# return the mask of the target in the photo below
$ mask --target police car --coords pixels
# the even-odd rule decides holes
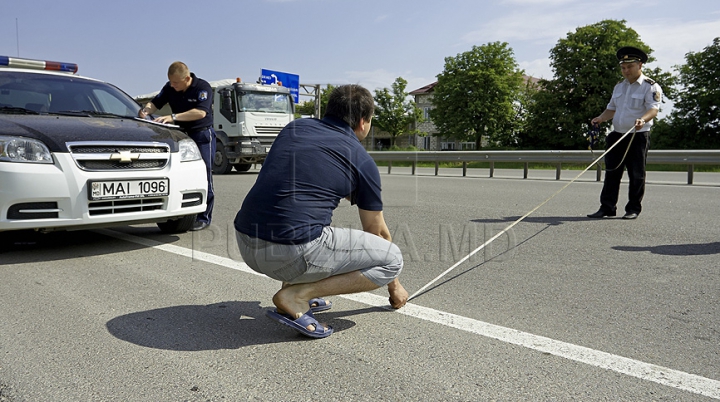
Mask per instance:
[[[78,66],[73,64],[0,56],[0,232],[27,229],[42,231],[71,230],[155,222],[164,233],[184,232],[192,227],[196,214],[205,211],[208,184],[205,167],[196,144],[182,132],[172,127],[137,118],[140,107],[130,96],[111,84],[77,75]]]

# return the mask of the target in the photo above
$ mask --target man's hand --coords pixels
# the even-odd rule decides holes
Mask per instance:
[[[154,121],[159,123],[168,124],[175,124],[174,120],[173,120],[172,116],[168,115],[169,116],[160,116],[156,118],[155,119]]]
[[[388,291],[390,295],[389,300],[390,304],[393,308],[398,309],[402,307],[407,303],[409,296],[408,292],[404,288],[399,282],[399,281],[396,277],[388,286]]]

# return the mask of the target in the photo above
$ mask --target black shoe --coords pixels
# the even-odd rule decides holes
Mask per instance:
[[[616,212],[612,211],[613,212],[605,211],[601,209],[596,212],[592,214],[588,214],[587,217],[592,218],[598,218],[611,217],[616,216]]]
[[[638,215],[637,213],[626,213],[622,218],[622,219],[626,219],[630,220],[635,219],[639,216]]]
[[[190,230],[193,231],[198,231],[202,230],[206,228],[210,225],[209,223],[205,222],[196,221]]]

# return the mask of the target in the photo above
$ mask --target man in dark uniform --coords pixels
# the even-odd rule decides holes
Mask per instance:
[[[600,198],[600,209],[587,217],[598,218],[616,215],[616,208],[623,171],[627,168],[629,180],[628,202],[625,207],[624,219],[636,219],[641,212],[641,202],[645,192],[646,160],[650,142],[650,130],[657,115],[662,98],[662,90],[659,85],[642,73],[641,67],[648,59],[647,54],[641,50],[633,47],[624,47],[616,51],[624,80],[615,86],[611,99],[603,113],[591,120],[591,124],[598,125],[612,118],[613,130],[607,137],[606,141],[608,149],[632,128],[635,132],[627,136],[609,152],[605,156],[606,171],[604,183]]]
[[[214,201],[214,196],[212,172],[212,167],[216,144],[216,137],[213,127],[212,104],[212,89],[208,82],[196,77],[183,62],[177,61],[171,64],[168,70],[168,81],[159,93],[138,113],[143,119],[169,103],[172,115],[156,117],[155,121],[166,124],[177,124],[196,142],[206,166],[208,183],[207,208],[205,212],[198,215],[196,221],[191,230],[203,230],[211,224]]]

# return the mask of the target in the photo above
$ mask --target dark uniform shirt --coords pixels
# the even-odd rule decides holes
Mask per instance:
[[[179,125],[185,132],[192,133],[213,125],[212,108],[212,89],[209,83],[202,79],[197,78],[194,73],[190,73],[192,80],[191,85],[183,92],[179,92],[172,88],[169,82],[165,84],[161,91],[150,101],[159,109],[169,102],[171,109],[174,114],[185,112],[196,108],[206,112],[205,118],[193,121],[177,121],[175,124]]]
[[[362,146],[354,132],[346,122],[334,117],[326,117],[321,120],[308,118],[296,120],[288,124],[277,136],[254,185],[245,198],[234,222],[236,228],[239,232],[268,241],[284,244],[304,244],[320,236],[324,227],[330,225],[333,212],[341,199],[350,196],[351,202],[363,210],[382,211],[381,184],[379,172],[375,162]]]

